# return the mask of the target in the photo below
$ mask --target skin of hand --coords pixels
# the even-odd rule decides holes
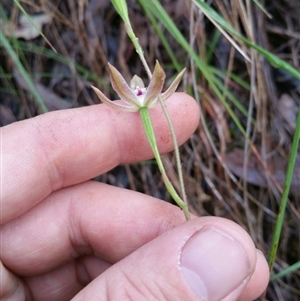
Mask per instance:
[[[0,300],[20,301],[25,300],[77,300],[176,300],[201,300],[212,301],[253,300],[263,292],[268,283],[269,275],[267,264],[261,252],[257,251],[249,235],[238,225],[228,220],[215,217],[196,217],[185,223],[183,212],[177,207],[144,194],[89,180],[109,170],[118,165],[150,159],[152,154],[138,113],[119,112],[102,104],[83,108],[52,112],[1,128],[2,156],[1,231]],[[175,93],[166,103],[178,137],[179,144],[184,143],[196,128],[199,120],[199,110],[194,100],[184,93]],[[166,121],[160,107],[155,107],[151,112],[160,151],[164,153],[172,151],[172,142]]]

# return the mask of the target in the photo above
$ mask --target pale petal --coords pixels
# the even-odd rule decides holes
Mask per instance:
[[[113,88],[119,96],[120,98],[126,102],[135,106],[137,106],[138,102],[137,96],[136,95],[134,91],[130,88],[121,74],[117,69],[110,64],[108,63],[109,68],[110,72],[111,83]]]
[[[176,77],[175,79],[166,91],[163,93],[161,95],[162,100],[164,101],[170,97],[176,90],[183,76],[186,69],[185,67]]]
[[[138,76],[136,75],[134,75],[130,82],[130,87],[133,89],[137,89],[146,87],[144,85],[144,84],[143,80]]]
[[[113,101],[112,101],[105,96],[99,89],[93,86],[91,86],[100,100],[107,105],[113,108],[125,111],[131,112],[135,112],[139,110],[140,109],[136,107],[126,103],[126,104],[122,105],[124,104],[117,103]]]
[[[150,83],[144,96],[144,107],[149,107],[151,106],[151,102],[156,102],[158,96],[161,92],[164,84],[165,76],[166,76],[158,61],[156,61],[156,63],[152,77]]]

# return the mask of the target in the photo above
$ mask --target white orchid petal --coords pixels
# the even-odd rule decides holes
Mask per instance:
[[[130,82],[130,87],[133,89],[140,89],[145,88],[144,82],[143,81],[139,76],[135,75],[134,75]]]

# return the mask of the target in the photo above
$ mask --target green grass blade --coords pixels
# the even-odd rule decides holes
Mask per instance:
[[[150,10],[146,9],[145,6],[144,1],[140,1],[140,4],[144,10],[154,29],[157,35],[160,39],[171,60],[177,72],[180,72],[183,68],[176,58],[176,56],[173,51],[165,37],[165,36],[162,31],[158,25],[158,24]]]
[[[271,277],[270,281],[274,281],[281,278],[294,272],[298,270],[300,270],[300,261],[299,261],[294,264],[290,266],[284,270]]]
[[[170,17],[162,6],[158,0],[139,0],[139,2],[143,2],[143,7],[151,11],[153,14],[164,26],[177,41],[186,52],[190,55],[201,72],[208,82],[210,86],[213,90],[224,106],[236,124],[238,128],[248,140],[246,132],[239,120],[223,96],[222,91],[224,87],[220,90],[216,84],[219,80],[216,77],[211,71],[211,68],[199,58],[199,56],[191,49],[189,44]]]
[[[264,6],[257,0],[252,0],[260,9],[261,10],[265,13],[264,14],[270,18],[272,18],[272,17],[268,12]]]
[[[81,75],[83,77],[86,79],[94,81],[98,83],[103,83],[103,78],[100,77],[96,75],[86,68],[79,64],[74,62],[73,60],[58,53],[53,52],[51,49],[47,49],[43,47],[32,44],[34,43],[29,42],[19,41],[18,45],[15,46],[22,50],[38,54],[55,60],[66,65],[74,67]]]
[[[39,33],[44,39],[49,46],[51,47],[54,52],[56,52],[55,48],[54,48],[50,42],[40,29],[38,27],[32,19],[25,10],[18,0],[14,0],[14,2],[16,5],[20,10],[27,18],[31,24]]]
[[[235,106],[243,115],[247,117],[248,116],[248,112],[247,110],[231,92],[227,89],[226,88],[220,80],[220,79],[216,77],[212,77],[212,81],[213,80],[215,84],[219,89]]]
[[[209,45],[208,46],[208,50],[206,54],[206,62],[209,63],[211,62],[213,55],[214,54],[219,40],[221,36],[221,32],[218,30],[216,30]]]
[[[265,57],[268,62],[273,66],[277,68],[280,68],[286,71],[295,77],[295,78],[300,79],[300,72],[292,66],[286,62],[282,60],[275,55],[266,50],[259,46],[251,42],[243,36],[237,31],[229,24],[211,7],[205,3],[200,0],[192,0],[202,11],[209,19],[213,21],[219,25],[227,31],[242,41],[247,45],[252,48]]]
[[[294,170],[295,163],[297,155],[300,138],[300,109],[299,107],[295,131],[293,139],[291,151],[287,169],[286,177],[285,181],[278,214],[274,231],[273,236],[270,254],[268,262],[270,270],[271,272],[275,261],[281,233],[282,229],[283,222],[285,214],[286,204],[287,206],[289,192],[293,174]]]
[[[31,92],[35,99],[40,111],[44,113],[48,111],[48,110],[42,99],[35,86],[30,76],[20,61],[17,55],[11,46],[8,40],[5,36],[1,30],[0,33],[0,40],[4,48],[14,63],[20,74],[23,78],[24,80],[27,84]]]
[[[126,0],[111,0],[112,3],[116,10],[123,20],[125,24],[130,24],[129,16],[128,13],[128,9],[127,5]]]

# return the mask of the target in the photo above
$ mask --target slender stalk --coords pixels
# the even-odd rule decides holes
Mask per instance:
[[[48,111],[48,110],[44,102],[36,88],[34,84],[26,70],[22,64],[19,60],[17,55],[16,53],[7,39],[1,30],[0,31],[0,41],[1,41],[4,48],[7,52],[15,65],[18,71],[28,86],[32,94],[35,99],[38,106],[41,112],[44,113]]]
[[[175,131],[170,117],[169,113],[165,104],[159,96],[159,101],[164,113],[168,123],[169,128],[171,133],[172,141],[173,142],[176,161],[177,169],[179,180],[180,185],[181,195],[183,202],[187,204],[187,200],[184,183],[180,156],[178,144]],[[140,45],[137,37],[136,37],[130,24],[125,24],[125,26],[127,33],[131,40],[146,70],[147,74],[150,80],[152,77],[152,72],[151,72],[146,60],[145,59],[144,54]]]
[[[161,158],[157,145],[155,135],[152,124],[148,109],[146,108],[141,108],[140,110],[140,114],[144,127],[147,138],[151,147],[156,160],[160,171],[162,175],[162,178],[167,189],[170,194],[177,204],[183,211],[187,220],[190,220],[190,215],[187,204],[180,198],[173,186],[168,178],[163,164]]]
[[[283,277],[291,274],[292,273],[300,270],[300,261],[299,261],[295,263],[282,271],[275,275],[271,277],[270,281],[274,281]]]
[[[20,1],[16,0],[13,1],[20,10],[27,18],[27,19],[31,24],[39,33],[50,47],[55,53],[57,53],[56,49],[54,47],[50,42],[48,38],[45,36],[41,30],[32,19],[28,14],[21,4]]]
[[[185,214],[187,220],[190,219],[188,208],[186,195],[181,164],[179,149],[175,131],[168,111],[165,104],[159,96],[159,101],[160,103],[168,123],[170,130],[174,147],[177,169],[179,180],[182,199],[179,196],[168,178],[161,160],[156,144],[154,133],[149,115],[147,110],[140,110],[143,111],[147,111],[147,113],[141,111],[141,116],[144,116],[145,120],[149,120],[150,127],[152,130],[147,133],[146,127],[145,129],[147,134],[151,132],[152,138],[147,136],[153,151],[162,175],[163,180],[169,192],[176,202],[183,210]],[[131,25],[128,13],[127,5],[125,0],[112,0],[112,3],[119,14],[123,20],[125,24],[125,29],[134,46],[136,51],[139,56],[149,78],[150,80],[152,77],[152,73],[144,56],[143,50],[139,43],[139,41],[134,32]],[[145,127],[145,121],[143,121],[144,125]]]
[[[285,182],[282,196],[279,209],[274,232],[272,240],[272,244],[268,262],[269,262],[269,267],[271,273],[273,265],[276,258],[277,248],[278,250],[279,241],[285,214],[286,204],[287,206],[288,197],[294,169],[297,153],[298,148],[300,140],[300,108],[298,114],[294,136],[289,160],[287,170]]]
[[[181,164],[180,154],[177,140],[176,135],[174,128],[172,124],[171,118],[169,113],[164,102],[162,101],[161,97],[159,97],[159,101],[160,103],[168,123],[169,128],[171,133],[172,140],[173,142],[175,155],[176,161],[177,169],[179,180],[181,192],[181,196],[185,204],[188,204],[186,195],[184,182],[183,177],[182,169]]]
[[[152,77],[152,73],[144,56],[143,50],[142,49],[139,43],[139,41],[137,37],[135,35],[130,23],[125,23],[125,27],[126,31],[134,46],[136,51],[138,54],[141,60],[144,67],[149,78],[150,80]]]

